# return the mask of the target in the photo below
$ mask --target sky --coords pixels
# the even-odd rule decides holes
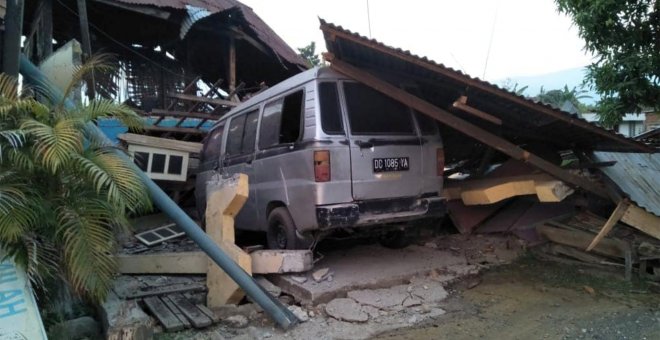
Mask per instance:
[[[318,17],[350,30],[375,39],[388,45],[403,49],[488,81],[500,83],[507,78],[537,75],[588,65],[593,58],[583,50],[584,43],[569,18],[558,13],[553,0],[398,0],[336,0],[330,1],[308,0],[240,0],[249,6],[293,48],[304,47],[312,41],[316,42],[317,52],[325,51],[325,46],[319,26]]]

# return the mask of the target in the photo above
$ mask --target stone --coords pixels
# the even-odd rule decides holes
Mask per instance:
[[[405,299],[402,305],[407,308],[409,307],[418,306],[422,304],[422,300],[416,297],[409,297]]]
[[[374,307],[366,305],[361,306],[362,310],[363,311],[368,314],[371,319],[375,319],[382,315],[379,313],[381,312],[380,310]]]
[[[227,318],[223,320],[223,324],[224,323],[228,326],[234,328],[244,328],[248,325],[248,321],[247,317],[244,316],[239,314],[240,315],[234,315]]]
[[[397,306],[401,307],[404,301],[409,297],[409,293],[406,291],[408,286],[402,285],[390,288],[370,290],[361,290],[351,291],[347,293],[348,297],[358,302],[363,305],[369,305],[381,309],[390,309]]]
[[[288,308],[301,322],[305,322],[309,320],[309,316],[305,310],[298,306],[289,306]]]
[[[307,277],[303,276],[290,276],[291,279],[296,282],[300,284],[305,283],[307,281]]]
[[[426,303],[436,303],[441,301],[447,298],[448,294],[444,287],[439,283],[431,281],[426,285],[415,286],[411,292],[412,296],[416,297],[422,300]]]
[[[99,324],[92,318],[88,316],[78,318],[66,321],[56,324],[50,327],[49,332],[51,338],[58,339],[97,339],[101,336]]]
[[[356,322],[364,322],[368,321],[369,317],[367,313],[363,311],[359,303],[352,299],[346,298],[338,298],[331,301],[326,305],[325,310],[327,314],[336,319],[341,321]]]
[[[279,287],[275,285],[263,276],[257,276],[259,277],[255,277],[255,281],[263,288],[274,297],[278,297],[282,293],[282,289]]]
[[[135,339],[151,339],[153,336],[153,329],[154,323],[151,317],[145,313],[135,300],[122,300],[114,293],[110,292],[105,302],[103,302],[99,308],[99,314],[105,333],[105,337],[109,339],[120,339],[126,336],[131,336]]]
[[[312,275],[313,279],[317,282],[321,282],[329,272],[329,268],[321,268],[323,269],[316,270]]]
[[[294,299],[292,296],[288,295],[282,295],[278,297],[278,298],[281,303],[285,305],[289,305],[293,304],[294,300]]]

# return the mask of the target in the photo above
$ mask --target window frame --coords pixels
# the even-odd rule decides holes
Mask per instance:
[[[306,101],[307,95],[306,86],[302,85],[286,92],[272,97],[262,105],[258,128],[256,147],[260,150],[266,150],[284,145],[290,145],[301,141],[304,135]],[[278,138],[278,143],[266,146],[262,144],[262,130],[264,127],[264,116],[269,105],[281,100],[282,100],[282,109],[284,108],[285,102],[287,97],[299,92],[302,93],[300,112],[299,132],[296,140],[292,142],[280,143]],[[280,123],[279,127],[281,131],[282,116],[284,116],[280,110]],[[279,130],[278,135],[279,137]]]

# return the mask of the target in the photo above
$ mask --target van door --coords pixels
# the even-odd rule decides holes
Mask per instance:
[[[259,117],[259,110],[255,109],[246,113],[232,118],[229,124],[225,153],[223,161],[224,169],[228,174],[242,173],[247,175],[249,180],[249,193],[246,202],[236,218],[236,225],[238,229],[253,230],[257,228],[260,214],[257,208],[257,202],[256,187],[253,182],[255,181],[255,175],[253,164],[255,149],[256,135]]]
[[[422,142],[415,127],[410,109],[406,106],[364,85],[354,82],[343,82],[343,89],[347,120],[350,132],[349,136],[353,198],[357,200],[389,198],[421,195],[424,191],[423,182],[419,179],[422,175]]]
[[[203,148],[200,155],[200,163],[197,170],[196,179],[195,194],[198,216],[201,220],[205,220],[206,198],[206,184],[211,178],[220,168],[220,156],[224,132],[225,127],[224,122],[222,124],[212,129],[204,141]]]

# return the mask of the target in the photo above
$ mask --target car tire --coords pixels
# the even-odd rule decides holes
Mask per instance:
[[[407,235],[406,230],[392,230],[394,231],[389,231],[382,235],[379,240],[379,243],[384,247],[392,249],[399,249],[407,247],[411,242],[411,238]]]
[[[271,211],[268,217],[267,244],[269,249],[299,249],[301,245],[299,243],[296,234],[296,227],[290,214],[285,207],[278,207]]]

